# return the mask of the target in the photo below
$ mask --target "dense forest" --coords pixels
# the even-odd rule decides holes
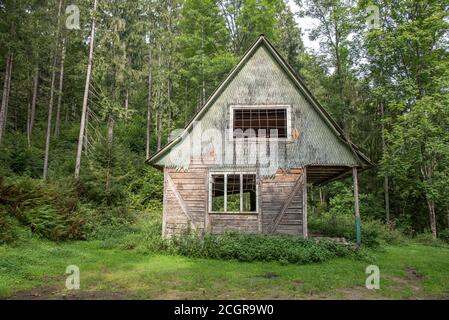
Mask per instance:
[[[173,130],[184,126],[260,34],[264,34],[305,81],[320,102],[353,141],[377,164],[360,176],[362,220],[376,220],[409,236],[426,233],[435,237],[449,233],[449,4],[446,0],[378,0],[374,1],[304,0],[285,1],[281,0],[47,0],[1,0],[0,5],[0,78],[2,87],[0,122],[0,242],[13,240],[24,225],[38,235],[52,239],[85,239],[101,232],[99,226],[114,225],[127,226],[142,212],[150,209],[160,214],[163,178],[161,173],[144,162],[168,141]],[[334,216],[353,215],[352,183],[348,180],[311,188],[309,195],[310,215],[328,213]],[[306,28],[311,39],[320,45],[318,49],[306,48],[303,41]],[[311,25],[298,25],[298,16],[316,21]]]

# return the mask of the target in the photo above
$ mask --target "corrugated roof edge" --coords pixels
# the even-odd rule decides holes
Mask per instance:
[[[311,104],[317,109],[322,117],[335,132],[340,139],[347,144],[360,162],[362,168],[368,166],[359,160],[363,159],[369,166],[374,166],[374,163],[365,155],[361,152],[360,148],[353,143],[345,136],[344,132],[326,110],[321,105],[307,87],[304,81],[301,77],[285,60],[276,49],[262,33],[258,38],[246,51],[238,63],[237,63],[220,84],[209,97],[199,111],[194,116],[185,127],[183,133],[175,139],[167,144],[147,160],[148,163],[153,165],[153,163],[167,152],[183,138],[191,128],[195,120],[203,115],[210,105],[214,102],[218,95],[234,77],[241,68],[254,53],[261,44],[265,44],[270,53],[281,66],[284,70],[296,83],[300,90],[304,93]],[[156,167],[161,167],[157,165],[154,165]]]

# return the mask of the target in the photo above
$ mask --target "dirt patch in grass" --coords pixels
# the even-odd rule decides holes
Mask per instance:
[[[421,281],[424,279],[424,275],[423,275],[417,271],[415,267],[407,267],[406,269],[405,267],[406,277],[407,279],[413,281]]]
[[[61,292],[59,289],[51,287],[41,287],[28,290],[20,291],[11,296],[7,297],[6,296],[6,300],[127,300],[131,299],[129,293],[121,292],[98,291],[94,291],[76,290],[65,292]]]
[[[260,277],[268,279],[278,278],[280,276],[277,274],[272,272],[268,272],[260,275],[257,276]]]
[[[375,295],[374,294],[375,290],[370,290],[365,287],[359,286],[356,287],[346,288],[337,289],[336,292],[340,295],[341,293],[342,299],[349,300],[368,300],[381,299],[383,298]],[[330,297],[331,299],[336,298],[335,295],[334,297]]]

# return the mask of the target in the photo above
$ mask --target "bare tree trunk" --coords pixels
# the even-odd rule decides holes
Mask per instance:
[[[4,129],[6,125],[7,107],[8,107],[9,93],[11,74],[10,75],[12,64],[12,55],[10,52],[7,56],[5,72],[3,91],[1,107],[0,108],[0,142],[1,144]]]
[[[125,94],[125,124],[127,123],[128,117],[129,100],[129,91],[127,87]]]
[[[39,67],[36,67],[34,78],[33,88],[33,92],[31,104],[30,114],[28,127],[27,134],[28,145],[30,148],[31,144],[32,132],[33,131],[35,116],[36,105],[37,97],[38,86],[39,72]]]
[[[84,135],[83,146],[85,154],[88,150],[89,144],[89,125],[90,113],[89,108],[88,106],[86,111],[85,126]]]
[[[324,206],[325,202],[325,196],[324,192],[323,192],[321,187],[319,187],[319,191],[320,205],[323,206]]]
[[[162,88],[160,87],[157,94],[157,121],[156,125],[157,133],[157,150],[158,152],[161,148],[162,130],[161,131],[162,119],[162,109],[161,96]],[[160,72],[162,64],[161,65],[162,48],[160,44],[159,46],[158,67],[159,72]]]
[[[391,227],[390,211],[389,198],[389,179],[387,175],[385,175],[384,178],[384,198],[385,206],[386,222],[388,227]],[[384,131],[384,107],[383,102],[380,103],[381,119],[381,131],[382,149],[382,153],[384,153],[386,148],[385,136]]]
[[[50,96],[49,104],[48,108],[47,127],[46,137],[45,148],[44,160],[43,175],[43,180],[47,179],[48,173],[48,164],[49,154],[50,138],[51,134],[52,116],[54,93],[55,79],[56,55],[55,55],[53,63],[53,67],[51,79]]]
[[[66,50],[65,45],[65,38],[63,38],[62,43],[61,55],[60,68],[59,86],[58,91],[58,97],[57,108],[55,126],[55,136],[57,137],[59,136],[60,128],[60,119],[61,107],[63,90],[64,70],[65,50]]]
[[[106,191],[109,191],[111,183],[110,180],[112,174],[111,173],[111,160],[112,156],[113,140],[114,126],[115,122],[114,118],[112,114],[110,114],[108,118],[108,135],[107,139],[108,143],[108,160],[106,178]]]
[[[152,113],[152,71],[151,67],[152,59],[152,54],[151,49],[150,47],[149,54],[149,67],[150,69],[148,77],[148,90],[147,111],[147,118],[146,139],[146,159],[150,159],[150,145],[151,141]]]
[[[89,91],[91,75],[92,68],[93,54],[94,43],[95,33],[95,16],[97,5],[97,0],[94,0],[93,11],[92,23],[91,28],[90,45],[86,79],[85,86],[82,110],[79,136],[77,150],[75,168],[75,172],[74,176],[77,181],[79,179],[81,159],[81,155],[82,151],[84,134],[85,130],[86,120],[87,106]]]
[[[54,95],[55,84],[56,70],[57,54],[56,56],[57,45],[59,41],[59,23],[61,14],[62,6],[62,0],[60,0],[59,5],[57,21],[57,27],[56,42],[54,54],[53,58],[52,71],[51,82],[50,93],[50,97],[48,110],[47,125],[46,139],[45,146],[44,160],[43,173],[43,179],[46,180],[48,175],[48,166],[49,152],[51,132],[52,120],[52,115]]]
[[[430,226],[432,234],[433,239],[435,239],[437,238],[436,221],[435,208],[435,204],[433,200],[429,200],[427,201],[428,205],[429,213]]]
[[[161,131],[162,113],[160,109],[161,108],[158,108],[157,113],[157,150],[159,151],[161,148],[162,133]]]
[[[4,115],[3,130],[3,134],[5,133],[8,116],[9,100],[10,100],[11,92],[11,86],[12,74],[12,70],[14,59],[13,53],[12,55],[11,53],[11,58],[9,66],[9,70],[8,75],[9,75],[7,92],[5,109],[4,110]]]

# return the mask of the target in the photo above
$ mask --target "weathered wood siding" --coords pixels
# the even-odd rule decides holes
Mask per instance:
[[[261,191],[262,197],[261,201],[262,215],[262,233],[288,234],[303,235],[303,171],[298,169],[288,173],[282,173],[278,172],[273,178],[264,178],[261,182]]]
[[[201,234],[207,232],[214,234],[220,234],[227,230],[231,230],[246,233],[265,233],[303,235],[303,192],[304,180],[302,169],[296,169],[285,172],[278,171],[274,177],[261,179],[259,189],[259,214],[228,214],[224,213],[214,214],[208,214],[208,166],[192,165],[188,171],[178,171],[174,169],[165,169],[163,224],[163,230],[164,236],[169,237],[173,234],[189,228]]]
[[[164,197],[163,220],[163,233],[165,237],[170,237],[172,234],[189,228],[200,233],[204,231],[207,208],[207,196],[208,192],[206,188],[207,180],[207,167],[201,166],[193,165],[186,171],[178,171],[174,169],[164,169]]]
[[[215,234],[220,234],[226,231],[236,231],[240,233],[258,233],[258,214],[209,214],[210,226],[210,233]]]

